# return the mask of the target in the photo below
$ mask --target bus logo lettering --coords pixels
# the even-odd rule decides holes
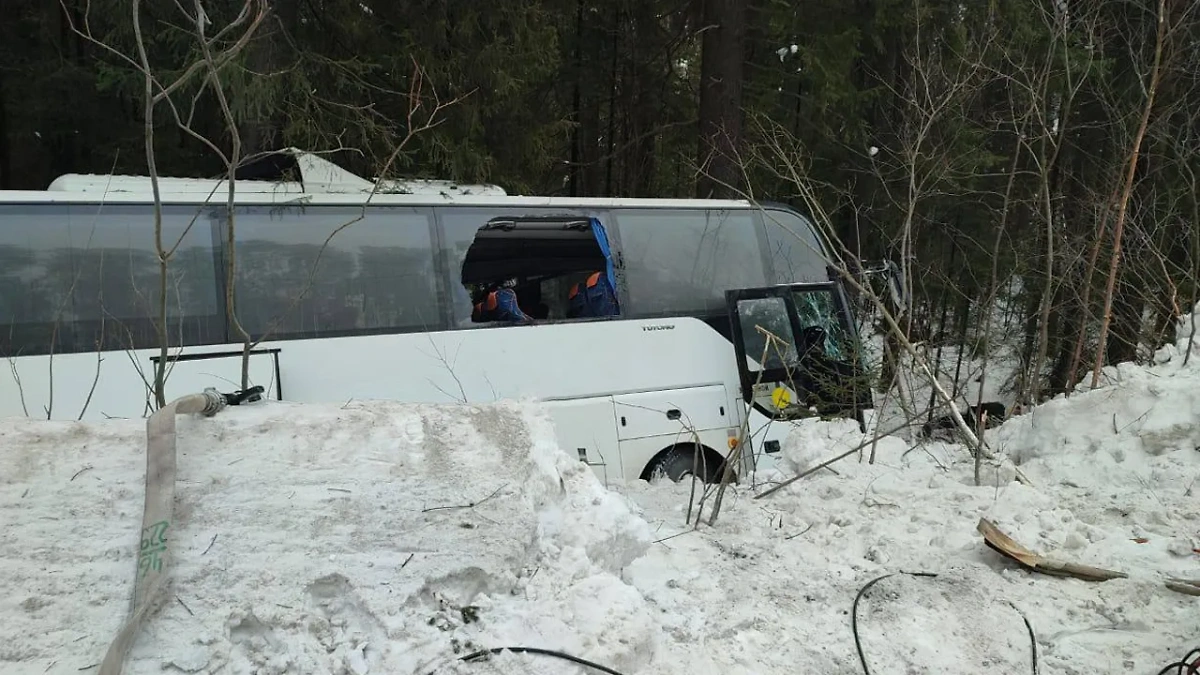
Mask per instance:
[[[642,327],[643,331],[656,331],[671,330],[675,328],[674,324],[664,324],[660,325],[651,325]]]

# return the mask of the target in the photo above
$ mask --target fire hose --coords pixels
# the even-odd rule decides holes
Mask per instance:
[[[147,421],[147,447],[144,506],[134,589],[128,617],[108,649],[98,671],[99,675],[121,675],[128,652],[143,622],[152,610],[167,582],[168,544],[167,532],[172,524],[177,464],[176,443],[176,415],[197,413],[210,417],[227,406],[260,400],[263,389],[260,385],[227,395],[212,388],[176,399],[150,416]]]

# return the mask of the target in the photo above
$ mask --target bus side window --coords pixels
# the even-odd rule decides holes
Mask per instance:
[[[810,223],[796,214],[778,209],[770,209],[762,212],[770,258],[775,275],[774,283],[783,284],[806,282],[822,282],[828,280],[827,265],[820,243]]]
[[[155,326],[159,312],[160,271],[153,235],[153,211],[149,205],[40,204],[0,206],[0,355],[11,356],[147,348],[160,344]],[[211,232],[202,213],[197,225],[190,227],[198,207],[166,206],[163,215],[163,240],[180,243],[167,268],[166,328],[171,344],[212,344],[224,341]]]
[[[725,312],[724,289],[766,286],[767,278],[753,211],[702,209],[672,210],[633,209],[616,211],[619,226],[629,298],[622,298],[623,306],[634,316],[658,316],[683,313],[708,314]]]
[[[252,336],[268,335],[275,338],[324,337],[376,332],[438,330],[442,325],[434,276],[433,249],[429,213],[410,207],[370,206],[364,218],[360,207],[322,206],[279,206],[275,207],[240,207],[236,230],[238,259],[236,289],[239,320]]]
[[[569,213],[549,209],[513,207],[505,209],[439,209],[439,218],[444,274],[443,281],[450,303],[452,327],[471,327],[489,324],[472,320],[473,292],[509,280],[516,280],[514,289],[523,312],[535,320],[559,321],[571,318],[570,299],[572,288],[577,284],[591,295],[600,288],[587,285],[597,271],[607,271],[599,240],[608,238],[593,233],[605,231],[606,213],[587,210]],[[617,303],[614,299],[606,304],[614,312],[600,312],[603,317],[614,314]],[[600,222],[601,230],[592,230],[592,220]],[[612,297],[617,292],[610,285]]]
[[[499,211],[456,208],[439,208],[439,214],[441,243],[442,247],[441,254],[445,270],[443,280],[451,311],[450,328],[460,328],[478,326],[471,319],[474,301],[471,290],[464,286],[461,280],[463,262],[479,228],[491,218],[501,215]]]

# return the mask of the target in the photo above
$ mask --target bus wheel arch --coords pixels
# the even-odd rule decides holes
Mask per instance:
[[[654,455],[643,469],[639,479],[649,481],[660,472],[673,481],[677,482],[690,478],[696,465],[695,457],[697,448],[702,452],[699,463],[700,478],[707,483],[716,483],[721,481],[725,457],[712,448],[701,443],[683,442],[668,446]],[[737,482],[736,472],[732,481]]]

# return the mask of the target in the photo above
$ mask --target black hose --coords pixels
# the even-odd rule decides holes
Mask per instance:
[[[1173,673],[1176,675],[1200,675],[1200,647],[1188,653],[1182,660],[1170,664],[1160,671],[1157,675],[1170,675]]]
[[[1035,633],[1030,621],[1027,617],[1015,604],[1010,601],[1008,603],[1021,617],[1027,629],[1031,642],[1031,659],[1033,675],[1038,675],[1039,669],[1038,653]]]
[[[611,675],[623,675],[620,672],[607,667],[560,651],[530,647],[500,647],[476,651],[460,658],[459,661],[470,662],[477,661],[487,656],[506,651],[517,653],[526,653],[557,658],[575,663]]]
[[[936,574],[919,572],[915,573],[900,572],[898,573],[891,573],[875,578],[862,587],[857,594],[852,605],[851,626],[857,652],[864,675],[871,675],[867,665],[858,630],[858,606],[861,599],[869,589],[879,582],[897,574],[909,574],[913,576],[936,577]]]
[[[506,651],[517,653],[527,653],[558,658],[591,668],[609,675],[622,675],[620,672],[602,665],[558,651],[529,647],[504,647],[477,651],[460,658],[464,662],[478,661],[487,656]],[[857,607],[861,598],[874,584],[896,574],[905,574],[916,577],[936,578],[938,574],[919,572],[915,573],[901,572],[888,574],[872,580],[861,589],[856,596],[852,611],[852,627],[856,647],[864,673],[870,675],[865,659],[857,629]],[[1200,675],[1200,647],[1188,653],[1182,660],[1170,664],[1160,671],[1157,675]],[[1036,638],[1031,623],[1019,609],[1010,602],[1009,604],[1020,614],[1031,638],[1032,660],[1032,667],[1034,675],[1038,674],[1038,656]]]
[[[857,594],[852,605],[851,625],[856,649],[864,675],[871,675],[864,654],[858,629],[858,606],[862,598],[868,590],[878,582],[898,574],[904,574],[909,576],[927,578],[937,578],[937,573],[921,572],[894,572],[875,578],[862,587]],[[1038,675],[1038,656],[1036,638],[1032,625],[1022,612],[1013,605],[1009,603],[1020,615],[1030,636],[1032,653],[1032,671],[1034,675]],[[1200,671],[1196,673],[1188,673],[1185,675],[1200,675]],[[1158,674],[1165,675],[1165,672]]]

